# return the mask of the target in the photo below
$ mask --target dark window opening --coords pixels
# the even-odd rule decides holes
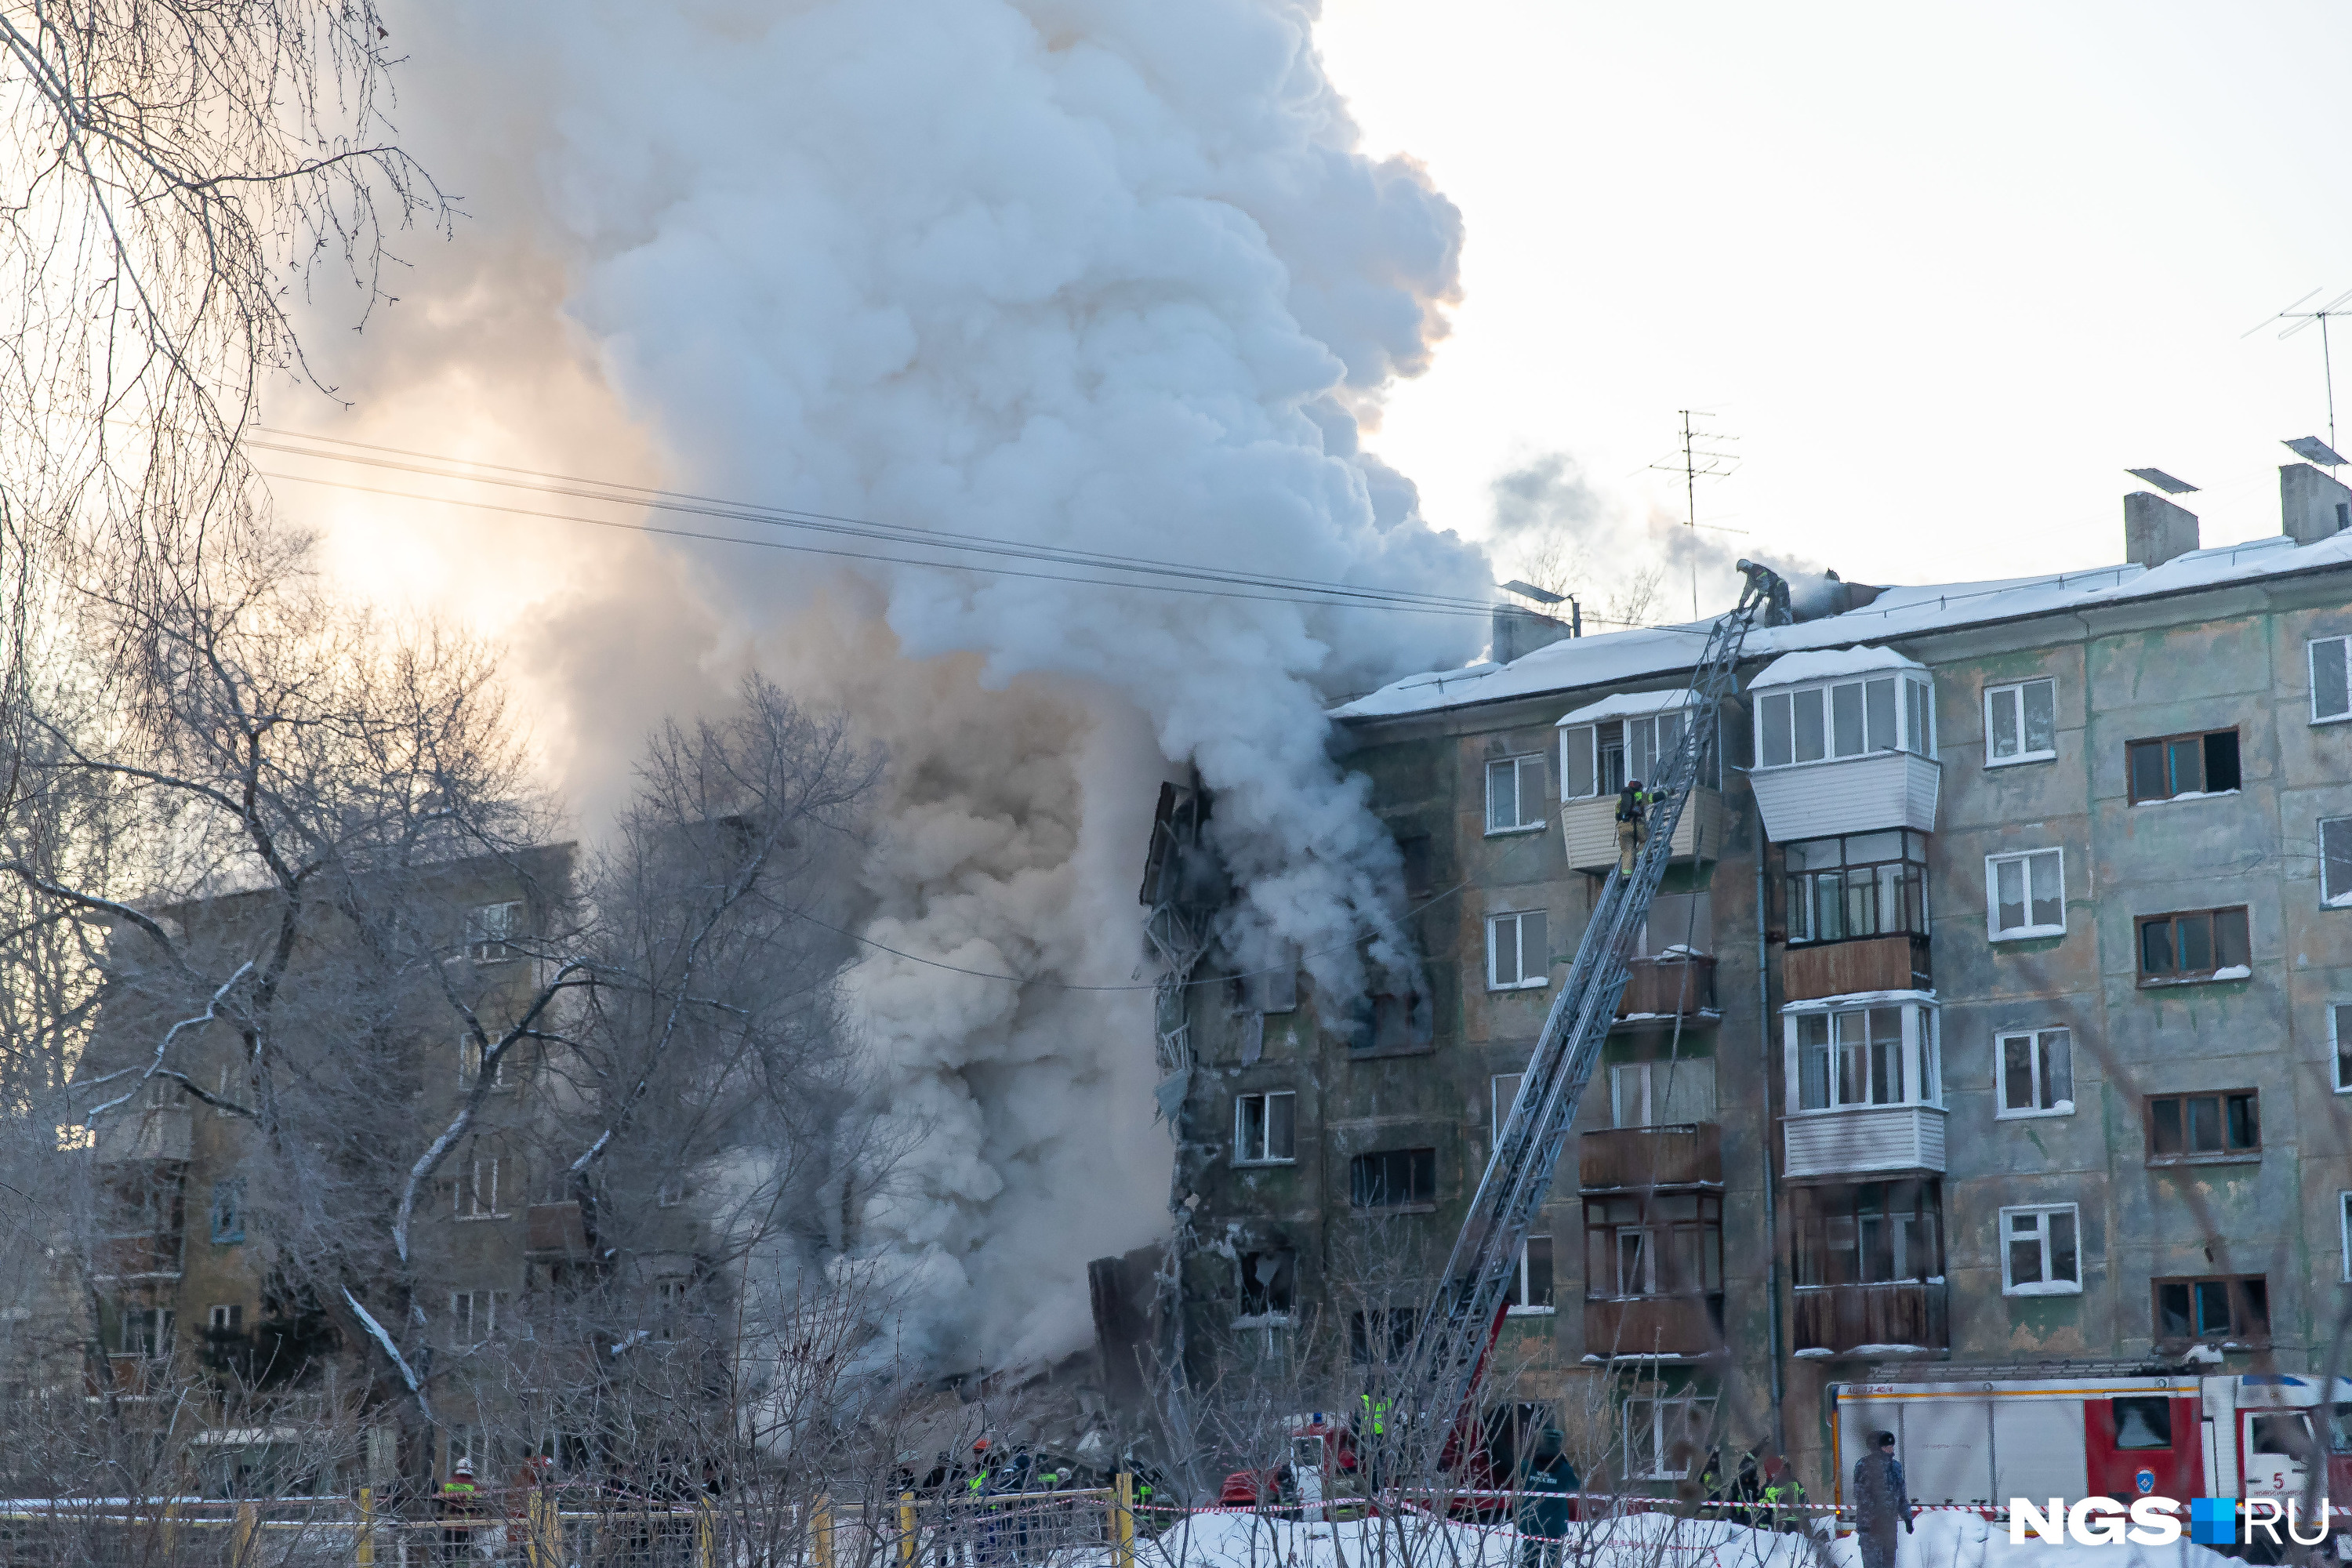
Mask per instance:
[[[2247,1342],[2267,1339],[2269,1332],[2266,1281],[2263,1276],[2173,1279],[2153,1280],[2156,1338],[2161,1341],[2219,1340]]]
[[[2247,1090],[2210,1094],[2159,1097],[2147,1100],[2148,1159],[2151,1163],[2189,1162],[2203,1158],[2235,1158],[2259,1153],[2261,1146],[2258,1092]]]
[[[1237,1266],[1240,1306],[1243,1316],[1286,1315],[1292,1310],[1295,1298],[1295,1254],[1288,1250],[1244,1253],[1238,1256]]]
[[[1352,1363],[1365,1366],[1378,1360],[1385,1363],[1402,1363],[1411,1353],[1418,1315],[1413,1309],[1401,1307],[1352,1312],[1349,1321],[1349,1350]]]
[[[2126,748],[2129,798],[2134,804],[2238,790],[2242,783],[2237,730],[2230,730],[2128,742]]]
[[[1432,1147],[1372,1152],[1355,1156],[1350,1166],[1350,1203],[1359,1209],[1390,1208],[1434,1204],[1435,1196],[1434,1166],[1435,1151]]]
[[[2242,908],[2170,913],[2142,918],[2137,923],[2139,974],[2141,984],[2217,978],[2229,971],[2251,972],[2251,952],[2247,910]],[[2226,976],[2242,979],[2245,972]]]

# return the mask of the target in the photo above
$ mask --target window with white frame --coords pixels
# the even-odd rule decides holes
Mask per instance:
[[[2053,679],[2042,679],[1986,688],[1985,694],[1986,716],[1986,764],[1990,766],[2049,760],[2056,758],[2054,685]]]
[[[1487,963],[1489,989],[1507,989],[1544,986],[1548,982],[1549,957],[1546,911],[1538,910],[1507,913],[1490,917],[1487,922]]]
[[[499,1158],[493,1154],[477,1153],[461,1162],[456,1184],[456,1216],[460,1219],[486,1219],[499,1216]]]
[[[2341,721],[2352,718],[2352,638],[2337,637],[2313,640],[2308,644],[2312,701],[2312,723]]]
[[[1490,762],[1486,770],[1486,833],[1490,835],[1540,829],[1545,826],[1547,815],[1545,760],[1539,753]]]
[[[2335,1089],[2337,1093],[2352,1092],[2352,1003],[2330,1003],[2328,1009],[2329,1034],[2335,1059]]]
[[[1563,726],[1560,731],[1562,799],[1572,800],[1616,795],[1631,780],[1657,784],[1665,763],[1682,746],[1686,710],[1678,710],[1656,714]],[[1696,782],[1704,787],[1720,788],[1720,746],[1708,746],[1706,767]]]
[[[2005,1118],[2070,1115],[2075,1110],[2071,1067],[2071,1031],[2063,1027],[1999,1034],[1995,1039],[1995,1052],[2000,1076],[1998,1117]]]
[[[1506,1123],[1517,1097],[1524,1074],[1514,1073],[1493,1076],[1490,1089],[1493,1120],[1490,1126],[1497,1135]]]
[[[2320,858],[2321,904],[2324,908],[2352,909],[2352,816],[2320,820],[2317,826]]]
[[[656,1205],[660,1208],[673,1208],[680,1205],[686,1201],[688,1188],[683,1173],[672,1173],[663,1177],[656,1185]]]
[[[118,1306],[117,1338],[113,1353],[148,1357],[162,1357],[171,1353],[176,1313],[173,1309],[140,1304]]]
[[[1526,1239],[1507,1291],[1507,1309],[1511,1315],[1551,1313],[1554,1310],[1554,1264],[1552,1237],[1549,1235],[1531,1235]]]
[[[1715,1400],[1683,1398],[1629,1398],[1624,1404],[1626,1474],[1629,1479],[1680,1480],[1704,1460],[1709,1446]]]
[[[1999,1217],[2001,1234],[2004,1295],[2027,1295],[2077,1294],[2081,1292],[2078,1205],[2065,1205],[2001,1208]]]
[[[1870,1106],[1941,1104],[1939,1048],[1936,1010],[1917,1001],[1860,1006],[1796,1007],[1785,1013],[1785,1047],[1791,1102],[1800,1111],[1841,1110]]]
[[[1612,1064],[1609,1070],[1612,1126],[1622,1128],[1712,1121],[1717,1114],[1716,1066],[1713,1057],[1677,1058],[1672,1060]]]
[[[470,1034],[460,1037],[458,1047],[460,1087],[468,1090],[480,1080],[485,1052],[480,1040]],[[491,1073],[490,1088],[495,1090],[509,1087],[507,1061],[510,1052],[500,1052]]]
[[[651,1292],[653,1314],[652,1337],[659,1342],[673,1342],[679,1339],[688,1315],[694,1309],[694,1280],[689,1275],[671,1275],[654,1279]]]
[[[2063,934],[2065,928],[2063,850],[2050,849],[1990,856],[1986,859],[1989,933],[1991,940],[2008,940]]]
[[[467,955],[476,963],[494,963],[510,961],[523,955],[513,943],[525,932],[525,904],[520,900],[507,900],[474,906],[467,913],[465,940]]]
[[[1239,1095],[1235,1103],[1235,1164],[1286,1163],[1295,1162],[1296,1094],[1292,1090]]]
[[[2339,1236],[2342,1246],[2343,1272],[2339,1278],[2352,1283],[2352,1191],[2339,1192]]]
[[[1759,694],[1755,698],[1757,768],[1767,769],[1900,751],[1932,758],[1935,754],[1932,689],[1925,675],[1892,674]]]
[[[453,1292],[450,1299],[451,1346],[461,1349],[483,1344],[500,1331],[500,1319],[509,1314],[509,1293],[502,1290],[477,1289]]]

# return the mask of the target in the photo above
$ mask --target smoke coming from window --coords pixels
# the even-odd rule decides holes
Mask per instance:
[[[1492,579],[1480,552],[1420,519],[1413,487],[1360,444],[1387,387],[1426,368],[1457,287],[1460,217],[1414,163],[1368,157],[1312,47],[1313,5],[1279,0],[809,0],[646,8],[585,0],[562,15],[425,5],[402,18],[415,48],[404,115],[475,216],[448,256],[428,251],[357,393],[406,400],[414,438],[447,440],[414,390],[471,361],[463,398],[538,462],[857,518],[1208,565],[1479,596]],[[570,538],[516,640],[548,703],[548,748],[583,809],[609,795],[650,712],[723,689],[728,670],[751,662],[802,696],[846,703],[891,754],[890,794],[863,868],[873,941],[959,968],[1036,978],[1013,986],[866,951],[851,978],[908,1153],[851,1233],[920,1288],[911,1331],[948,1370],[1048,1359],[1087,1341],[1086,1258],[1147,1242],[1166,1226],[1168,1138],[1153,1127],[1149,994],[1068,992],[1049,984],[1148,982],[1135,892],[1157,784],[1192,766],[1216,795],[1217,843],[1242,891],[1224,937],[1245,960],[1297,948],[1328,1005],[1410,961],[1384,931],[1402,900],[1396,848],[1327,751],[1326,704],[1405,672],[1462,661],[1486,639],[1476,617],[1396,616],[703,546],[658,546]]]

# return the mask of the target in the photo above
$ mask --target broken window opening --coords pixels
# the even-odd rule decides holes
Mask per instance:
[[[1434,1148],[1418,1148],[1370,1152],[1354,1156],[1350,1167],[1350,1205],[1360,1210],[1431,1206],[1435,1202]]]
[[[2132,742],[2126,744],[2128,797],[2133,805],[2232,793],[2242,787],[2238,731],[2233,729]]]
[[[2251,955],[2247,909],[2240,908],[2179,912],[2143,917],[2137,922],[2139,981],[2142,984],[2251,978]]]
[[[1295,1090],[1239,1095],[1236,1100],[1234,1164],[1259,1164],[1296,1163],[1296,1100]]]

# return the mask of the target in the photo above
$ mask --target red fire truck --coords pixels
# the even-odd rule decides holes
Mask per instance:
[[[1851,1487],[1851,1468],[1876,1430],[1895,1432],[1912,1500],[2006,1508],[2014,1497],[2042,1506],[2052,1498],[2110,1497],[2125,1502],[2150,1495],[2183,1500],[2201,1496],[2284,1500],[2301,1497],[2311,1463],[2324,1456],[2327,1472],[2322,1491],[2341,1517],[2352,1499],[2352,1380],[2337,1379],[2334,1401],[2324,1396],[2324,1378],[2279,1373],[2225,1375],[2137,1371],[2120,1375],[1969,1378],[1951,1367],[1948,1381],[1853,1383],[1831,1385],[1832,1460],[1840,1502]]]

